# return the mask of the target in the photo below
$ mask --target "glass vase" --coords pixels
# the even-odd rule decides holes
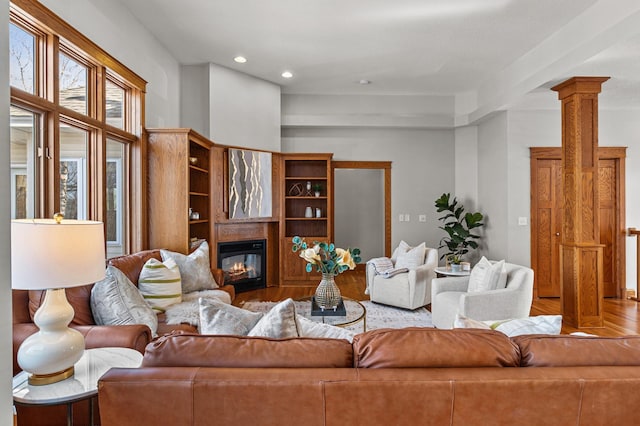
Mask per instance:
[[[315,292],[315,300],[317,305],[322,309],[328,309],[335,310],[341,301],[341,296],[340,291],[334,280],[335,276],[329,273],[325,274],[323,272],[321,281]]]

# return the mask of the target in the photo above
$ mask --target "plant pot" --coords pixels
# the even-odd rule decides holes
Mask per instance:
[[[461,272],[462,268],[461,269],[461,264],[451,264],[451,271],[454,272]]]

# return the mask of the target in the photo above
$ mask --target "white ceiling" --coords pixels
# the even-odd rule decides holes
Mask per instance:
[[[539,107],[556,97],[547,90],[552,84],[574,75],[612,76],[603,88],[601,104],[614,105],[616,100],[628,107],[640,107],[640,2],[635,0],[226,0],[121,0],[139,20],[182,64],[216,63],[280,85],[284,94],[431,94],[456,96],[457,114],[467,114],[462,125],[505,106]],[[247,57],[248,63],[238,65],[232,59],[238,54]],[[289,69],[295,76],[288,81],[279,75]],[[369,85],[358,84],[361,79],[371,80]],[[532,104],[523,95],[531,92]]]

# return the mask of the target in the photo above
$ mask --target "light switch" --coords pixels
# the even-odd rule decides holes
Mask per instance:
[[[404,214],[400,214],[399,217],[399,222],[404,222]]]
[[[410,222],[410,214],[405,214],[404,217],[405,222]]]
[[[527,217],[518,217],[518,225],[521,226],[527,226],[528,222],[528,221]]]

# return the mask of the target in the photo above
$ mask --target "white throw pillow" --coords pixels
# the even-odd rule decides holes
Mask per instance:
[[[146,262],[141,271],[138,281],[138,287],[140,292],[149,305],[157,312],[165,312],[166,308],[182,301],[182,292],[181,277],[179,269],[173,258],[162,262],[152,257]]]
[[[263,313],[258,313],[243,309],[227,304],[215,299],[211,299],[199,298],[199,304],[200,322],[199,333],[205,335],[247,335],[263,316]]]
[[[294,301],[290,298],[275,305],[263,316],[249,333],[248,336],[258,336],[274,338],[284,338],[299,337],[299,329]]]
[[[489,322],[491,321],[484,321],[493,329],[501,332],[510,337],[528,334],[550,334],[555,335],[560,334],[562,326],[562,315],[540,315],[526,318]]]
[[[404,252],[398,252],[397,259],[395,265],[396,269],[406,268],[410,270],[413,270],[424,264],[424,260],[426,251],[426,245],[423,241],[423,243]]]
[[[356,333],[350,330],[344,328],[316,322],[301,316],[296,316],[300,327],[300,337],[330,338],[339,339],[345,339],[351,342]]]
[[[401,240],[398,246],[394,250],[391,259],[394,264],[397,260],[397,258],[400,253],[404,253],[411,249],[411,246],[403,240]]]
[[[132,283],[124,273],[114,266],[108,266],[105,278],[94,285],[91,292],[90,302],[93,315],[97,325],[120,325],[143,324],[148,326],[155,338],[158,324],[157,317],[153,310],[146,302],[136,286]]]
[[[493,263],[488,260],[483,256],[471,271],[469,279],[468,292],[481,292],[493,290],[500,288],[504,288],[506,283],[506,274],[505,261],[503,260]]]
[[[161,250],[162,258],[164,262],[168,259],[173,259],[179,267],[182,281],[182,292],[187,293],[195,291],[205,290],[218,288],[218,285],[212,275],[210,267],[209,246],[205,240],[195,251],[188,255],[183,254],[166,250]]]

